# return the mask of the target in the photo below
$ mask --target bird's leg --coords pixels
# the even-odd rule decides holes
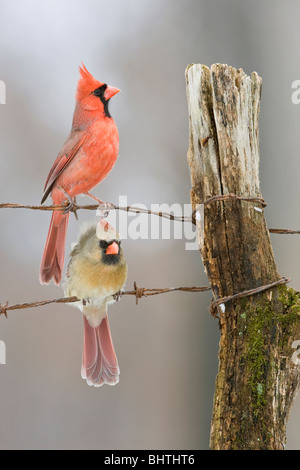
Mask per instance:
[[[65,214],[70,211],[74,208],[74,204],[76,203],[76,199],[71,197],[61,186],[57,186],[57,190],[58,189],[63,192],[63,194],[66,196],[66,200],[62,202],[64,203],[62,205],[65,207],[63,213]]]
[[[88,192],[85,192],[84,194],[96,201],[101,207],[103,204],[107,204],[105,202],[99,199],[95,196]]]
[[[76,220],[78,220],[78,217],[76,208],[74,208],[76,205],[76,197],[71,197],[62,187],[58,186],[56,187],[61,190],[63,192],[67,199],[63,202],[64,208],[63,213],[66,214],[71,211],[73,211],[75,216]]]
[[[76,220],[78,220],[77,209],[76,210],[75,208],[74,213]],[[73,206],[76,205],[77,205],[76,197],[74,197],[73,200]]]
[[[106,202],[99,199],[90,193],[88,192],[84,193],[84,194],[96,201],[99,205],[99,209],[103,212],[103,216],[106,217],[108,216],[109,212],[114,206],[112,203]]]

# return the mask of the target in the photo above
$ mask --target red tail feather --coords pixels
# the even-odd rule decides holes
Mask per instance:
[[[119,368],[110,332],[109,324],[107,316],[103,319],[98,327],[94,328],[91,326],[84,315],[84,336],[83,353],[81,373],[82,378],[86,379],[87,383],[96,387],[100,387],[105,383],[109,385],[116,385],[119,381]]]
[[[65,244],[68,223],[69,217],[69,213],[65,214],[59,211],[54,211],[52,216],[45,247],[40,269],[40,282],[43,284],[48,284],[53,276],[54,278],[54,282],[58,285],[61,279],[64,264]]]

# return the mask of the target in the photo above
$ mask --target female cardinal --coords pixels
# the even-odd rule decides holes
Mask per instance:
[[[53,276],[55,284],[60,283],[64,262],[65,243],[69,214],[68,210],[72,207],[72,202],[76,196],[83,193],[96,199],[87,192],[105,178],[112,168],[117,158],[119,150],[119,139],[117,127],[108,110],[108,105],[110,98],[120,91],[118,88],[112,87],[98,81],[89,73],[83,63],[80,69],[80,78],[77,86],[76,103],[70,135],[63,146],[50,171],[44,189],[44,193],[41,203],[51,194],[54,205],[61,205],[67,200],[69,204],[65,212],[59,211],[53,212],[40,268],[40,282],[47,285]]]
[[[127,275],[127,265],[122,251],[120,237],[108,223],[101,219],[97,226],[93,225],[83,232],[78,242],[72,250],[64,288],[65,297],[74,296],[81,300],[71,304],[78,307],[83,312],[84,322],[84,338],[81,374],[88,384],[99,387],[105,383],[115,385],[119,380],[119,367],[111,337],[107,314],[107,305],[115,301],[116,296],[124,285]]]

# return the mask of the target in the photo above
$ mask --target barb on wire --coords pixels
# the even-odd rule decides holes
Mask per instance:
[[[138,300],[142,297],[146,297],[148,296],[177,291],[188,292],[202,292],[206,291],[211,290],[211,288],[207,286],[199,287],[194,286],[192,287],[181,287],[153,289],[137,287],[136,282],[134,282],[134,290],[130,291],[121,292],[121,295],[134,295],[136,298],[136,304],[138,304]]]
[[[69,303],[73,302],[78,301],[77,297],[70,297],[66,298],[62,298],[49,300],[45,300],[28,303],[17,304],[13,305],[9,305],[7,301],[5,305],[0,304],[0,315],[3,314],[7,317],[7,311],[10,310],[24,309],[29,308],[42,306],[53,303]]]
[[[159,288],[151,289],[137,286],[136,282],[134,282],[134,290],[122,291],[117,295],[117,298],[126,295],[132,295],[136,297],[136,305],[140,298],[155,295],[171,292],[177,291],[190,292],[202,292],[207,291],[212,289],[209,286],[195,287],[196,286],[188,287]],[[3,314],[7,317],[7,312],[11,310],[23,309],[43,306],[54,303],[71,303],[81,301],[77,297],[73,296],[74,297],[68,297],[49,300],[44,300],[33,302],[29,302],[20,304],[10,305],[6,302],[5,305],[0,304],[0,315]]]

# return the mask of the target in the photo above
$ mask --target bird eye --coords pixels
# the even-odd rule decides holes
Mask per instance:
[[[108,85],[104,84],[103,85],[94,90],[93,93],[94,95],[100,98],[103,98],[105,90],[106,90],[107,86]]]
[[[100,248],[105,249],[108,247],[108,243],[106,241],[102,240],[100,240],[99,243]]]

